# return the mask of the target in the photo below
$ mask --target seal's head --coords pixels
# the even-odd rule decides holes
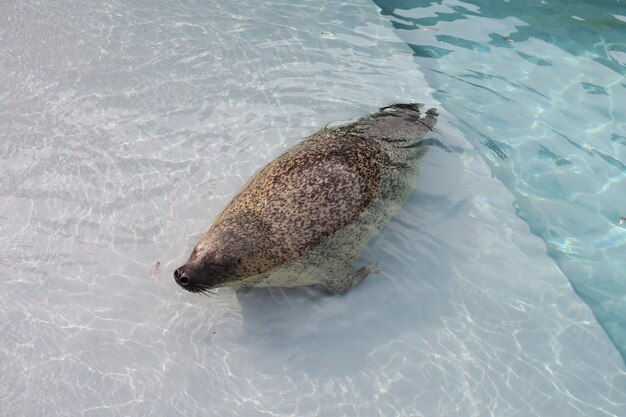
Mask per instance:
[[[174,271],[174,281],[184,289],[194,293],[203,293],[215,288],[225,286],[241,285],[246,278],[260,274],[274,267],[275,259],[272,254],[272,243],[267,237],[268,233],[266,229],[255,217],[248,214],[239,214],[222,219],[217,223],[203,236],[194,249],[190,257],[184,265]]]
[[[220,286],[227,282],[233,274],[232,272],[236,266],[236,261],[225,262],[223,261],[212,260],[207,256],[202,257],[198,256],[198,252],[195,248],[190,258],[183,266],[175,270],[174,275],[175,281],[184,289],[190,292],[197,293],[203,293]]]

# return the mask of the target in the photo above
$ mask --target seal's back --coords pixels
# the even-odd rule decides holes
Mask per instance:
[[[425,151],[419,144],[423,137],[435,125],[437,113],[433,108],[424,114],[419,104],[398,104],[382,108],[377,112],[345,126],[322,129],[289,150],[257,172],[218,217],[213,225],[197,245],[187,263],[176,271],[175,280],[186,289],[212,288],[225,285],[300,285],[314,282],[320,261],[333,267],[320,274],[318,281],[334,292],[344,290],[359,279],[349,268],[369,239],[377,233],[406,198],[414,179],[418,160]],[[347,271],[342,271],[344,284],[337,285],[336,278],[324,276],[345,269],[348,261]],[[308,269],[307,278],[285,277],[285,273],[295,274]]]

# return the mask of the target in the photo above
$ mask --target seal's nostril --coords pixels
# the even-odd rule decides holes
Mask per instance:
[[[184,275],[181,275],[179,279],[179,283],[184,286],[185,286],[189,283],[189,279],[188,276]]]
[[[179,279],[180,275],[179,269],[176,269],[174,272],[174,277],[177,281]]]

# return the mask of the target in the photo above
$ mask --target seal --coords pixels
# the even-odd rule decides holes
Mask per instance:
[[[352,272],[352,266],[366,245],[398,211],[407,198],[415,182],[419,161],[426,151],[421,139],[436,125],[438,114],[433,107],[424,113],[420,103],[390,105],[347,125],[322,129],[293,147],[258,171],[226,207],[196,245],[186,263],[174,271],[174,279],[183,289],[195,293],[202,293],[218,287],[290,287],[321,284],[331,293],[340,293],[347,290],[371,273],[378,272],[372,264]]]

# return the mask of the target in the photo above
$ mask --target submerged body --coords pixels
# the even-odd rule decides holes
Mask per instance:
[[[347,290],[375,269],[367,266],[352,273],[352,266],[366,245],[399,209],[408,196],[415,180],[419,160],[426,150],[419,144],[436,123],[437,113],[433,108],[422,114],[419,104],[395,104],[345,126],[324,129],[308,137],[257,172],[223,211],[195,247],[188,261],[174,272],[174,278],[181,287],[192,292],[202,292],[221,286],[250,287],[278,286],[282,287],[321,284],[333,294]]]

